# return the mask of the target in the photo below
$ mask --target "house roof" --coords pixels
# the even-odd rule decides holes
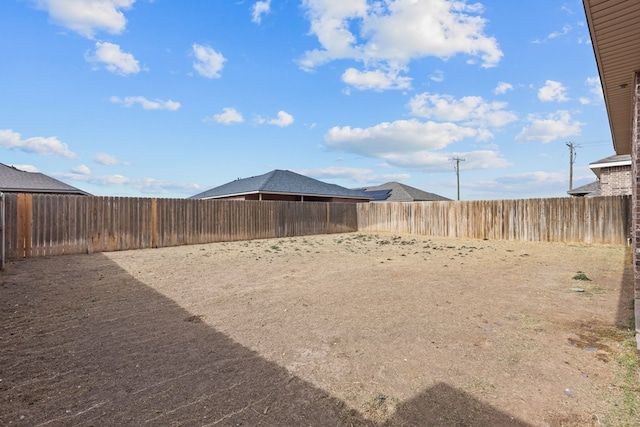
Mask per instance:
[[[615,151],[619,154],[627,154],[631,153],[632,111],[632,103],[635,86],[635,72],[640,69],[640,57],[637,53],[637,42],[640,38],[640,2],[636,0],[582,0],[585,11],[604,95]]]
[[[11,166],[0,163],[0,191],[5,192],[42,193],[91,195],[88,193],[41,173],[23,171]]]
[[[386,182],[388,183],[373,187],[368,187],[364,189],[365,194],[371,194],[373,201],[405,202],[418,201],[450,201],[451,199],[432,193],[427,192],[398,182]],[[383,194],[384,191],[387,191],[386,197],[380,198]]]
[[[573,189],[566,192],[572,196],[578,196],[591,197],[600,195],[600,181],[598,180],[582,186]]]
[[[624,166],[631,166],[631,156],[628,154],[621,155],[613,155],[599,160],[591,163],[589,165],[592,170],[599,178],[601,174],[601,169],[606,168]]]
[[[327,197],[352,198],[366,200],[370,198],[359,191],[349,189],[334,184],[330,184],[299,174],[286,170],[277,169],[265,174],[248,178],[238,179],[214,188],[205,191],[190,197],[196,199],[218,198],[262,193],[279,194]]]

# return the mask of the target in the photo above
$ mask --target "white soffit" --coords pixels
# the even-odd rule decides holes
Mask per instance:
[[[603,89],[607,111],[613,139],[614,147],[617,154],[630,154],[632,131],[632,114],[635,72],[640,71],[640,0],[583,0],[584,6]]]

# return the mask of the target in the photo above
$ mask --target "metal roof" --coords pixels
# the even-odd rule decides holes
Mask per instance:
[[[632,104],[635,87],[635,73],[640,70],[640,55],[638,55],[638,43],[640,39],[640,0],[582,0],[586,15],[603,90],[615,151],[619,154],[630,154],[631,150],[632,112]]]
[[[79,195],[90,195],[90,194],[46,175],[40,173],[23,171],[11,166],[0,163],[0,191],[5,192],[32,193],[74,194]]]
[[[298,195],[309,196],[351,198],[369,200],[369,198],[360,191],[352,190],[334,184],[330,184],[299,174],[286,170],[274,170],[265,174],[248,178],[238,179],[195,195],[189,198],[198,199],[218,198],[260,193]]]

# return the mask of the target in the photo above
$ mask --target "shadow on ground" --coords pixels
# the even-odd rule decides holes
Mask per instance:
[[[640,319],[636,319],[636,315],[633,311],[640,312],[640,310],[634,310],[634,302],[636,298],[634,275],[633,252],[633,246],[627,245],[625,252],[625,257],[624,261],[625,265],[623,276],[620,288],[620,294],[616,319],[616,323],[618,327],[635,329],[636,325],[640,325]]]
[[[317,426],[358,426],[375,424],[327,393],[228,338],[176,304],[133,278],[102,254],[31,259],[10,263],[0,278],[0,425],[119,425],[128,425]],[[383,426],[521,426],[525,424],[445,384],[438,384],[411,400],[400,404],[397,411]]]

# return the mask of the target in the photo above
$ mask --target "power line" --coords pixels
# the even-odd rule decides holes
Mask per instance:
[[[581,147],[588,147],[605,146],[609,146],[613,147],[613,142],[609,139],[607,140],[599,140],[583,141],[576,143]]]
[[[454,167],[456,172],[457,180],[457,199],[459,202],[460,198],[460,173],[459,175],[460,167],[460,162],[465,160],[466,159],[462,158],[456,156],[449,160],[455,161],[457,163]]]

